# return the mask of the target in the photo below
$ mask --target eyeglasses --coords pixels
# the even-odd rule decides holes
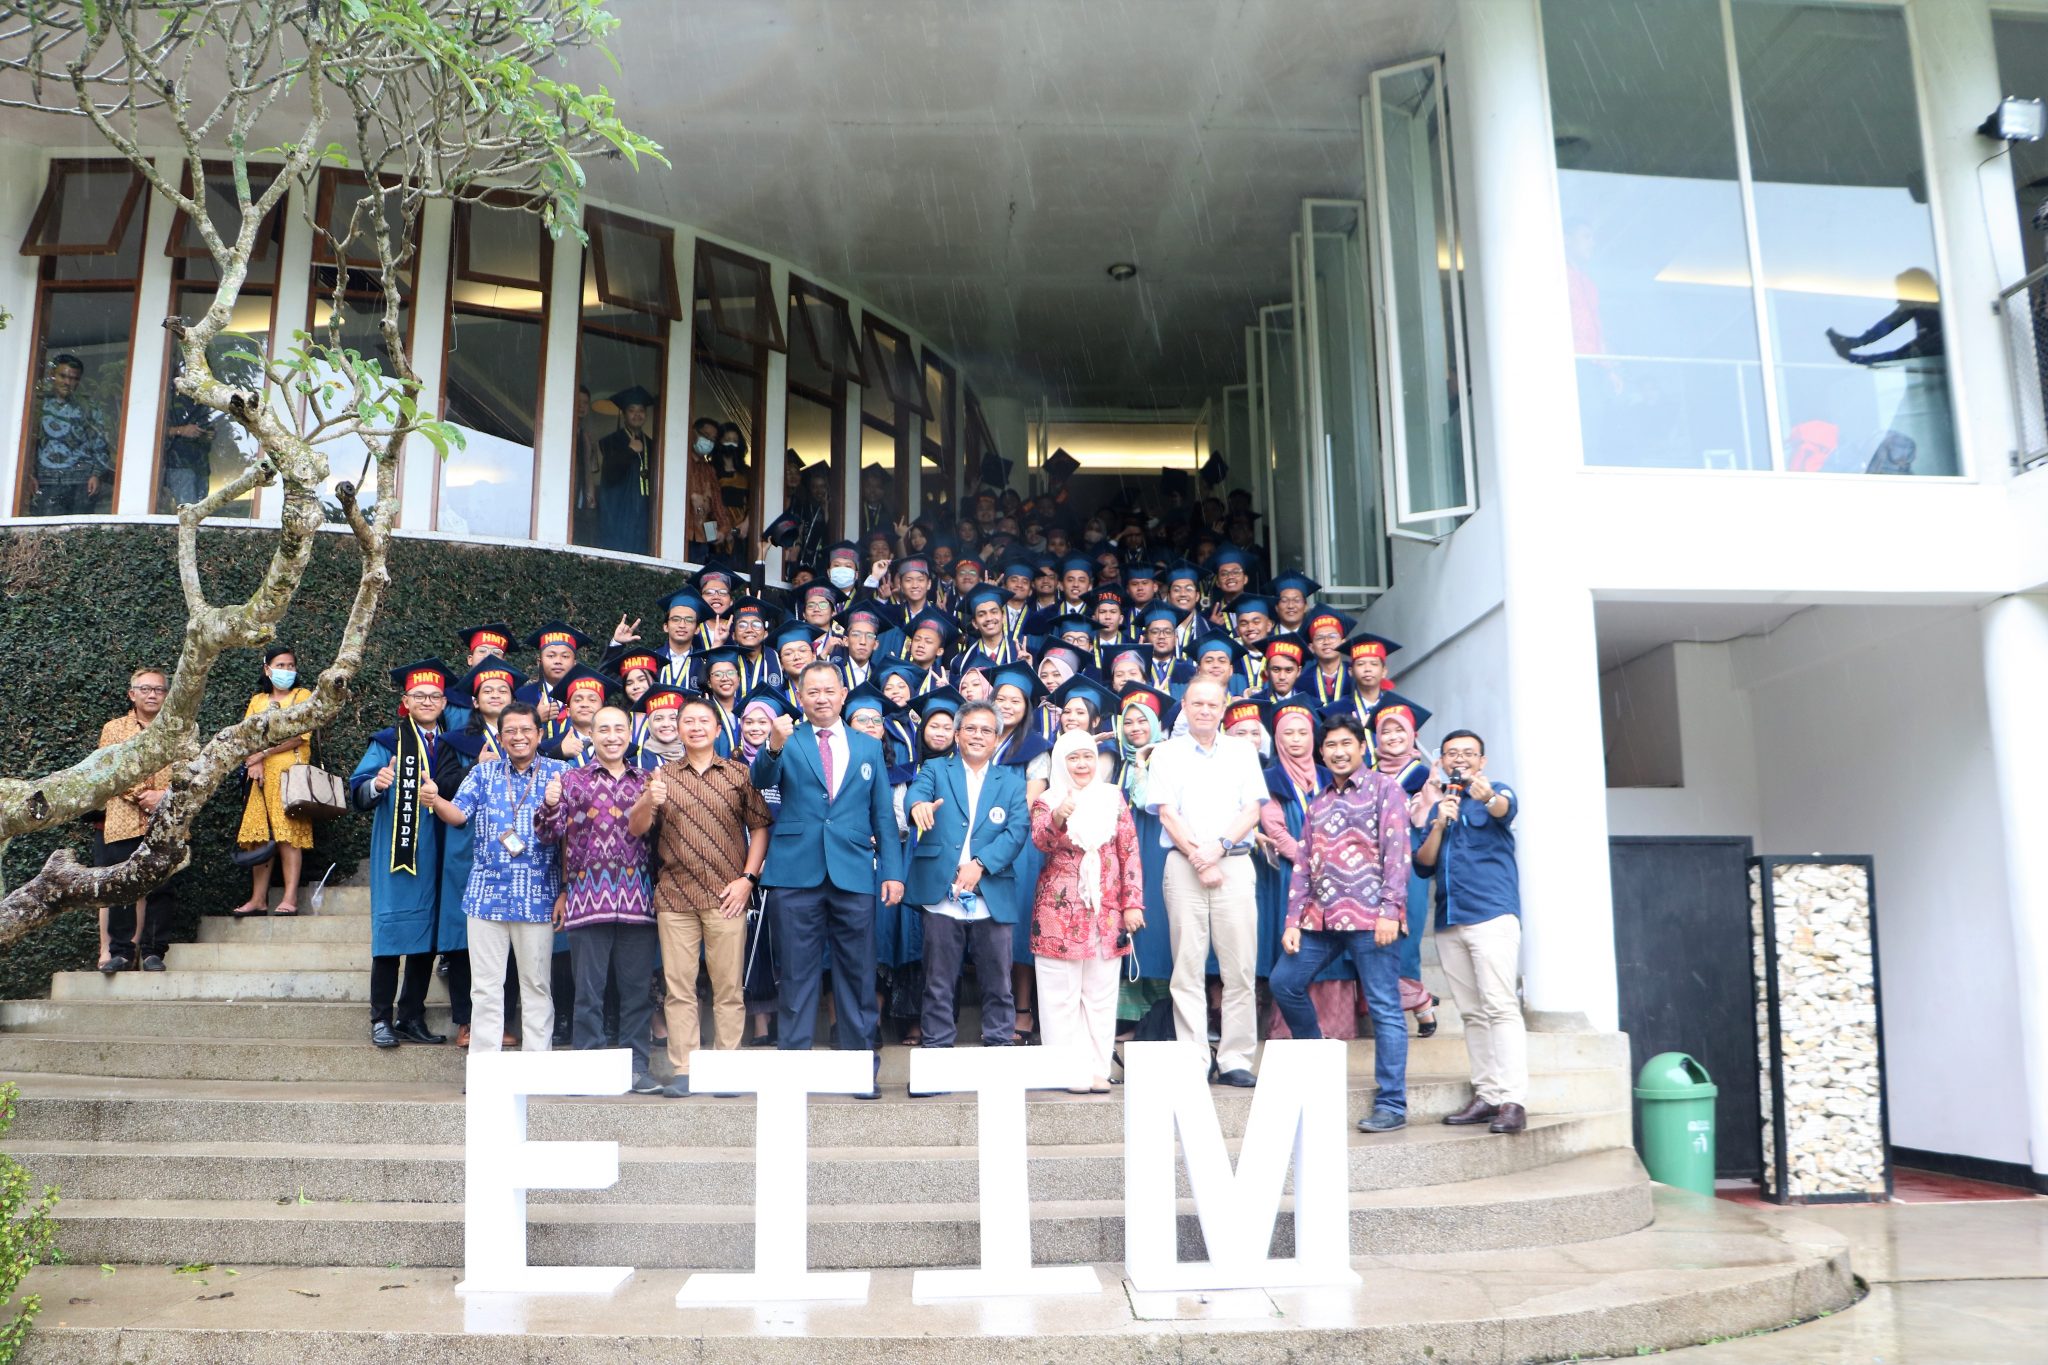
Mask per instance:
[[[440,692],[422,691],[414,691],[404,694],[407,700],[417,702],[438,702],[445,701],[445,694]]]
[[[167,693],[167,687],[162,685],[143,685],[137,684],[131,686],[130,690],[136,693],[147,695],[162,695]]]

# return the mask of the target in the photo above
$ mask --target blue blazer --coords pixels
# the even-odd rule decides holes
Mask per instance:
[[[750,778],[757,790],[779,790],[780,803],[760,884],[767,887],[816,888],[828,881],[834,888],[859,894],[879,894],[879,882],[902,881],[902,843],[896,825],[886,759],[880,742],[847,726],[843,730],[848,743],[848,771],[841,774],[837,794],[828,800],[818,753],[816,730],[802,721],[779,753],[764,745],[750,767]]]
[[[978,889],[996,922],[1015,924],[1028,910],[1035,887],[1021,887],[1016,878],[1015,860],[1029,839],[1030,815],[1023,769],[990,761],[984,777],[972,844],[973,854],[986,868]],[[923,907],[946,900],[967,839],[968,798],[962,761],[956,754],[943,759],[926,763],[911,782],[905,796],[905,810],[926,801],[944,800],[936,811],[933,830],[918,837],[906,884],[905,901]]]

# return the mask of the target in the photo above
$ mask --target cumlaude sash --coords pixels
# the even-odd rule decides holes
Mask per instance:
[[[396,776],[392,788],[392,836],[390,872],[417,875],[422,813],[420,787],[428,768],[427,744],[415,722],[407,715],[397,728]]]

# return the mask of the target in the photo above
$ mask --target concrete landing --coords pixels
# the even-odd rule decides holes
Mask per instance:
[[[34,1271],[28,1287],[44,1296],[44,1316],[19,1359],[22,1365],[149,1364],[378,1365],[409,1359],[468,1365],[711,1360],[797,1365],[824,1360],[888,1361],[890,1365],[1038,1365],[1043,1362],[1204,1360],[1239,1365],[1429,1361],[1436,1365],[1636,1354],[1789,1323],[1849,1305],[1855,1292],[1842,1242],[1813,1224],[1659,1189],[1655,1227],[1595,1243],[1509,1252],[1412,1253],[1398,1244],[1353,1260],[1363,1283],[1350,1291],[1243,1291],[1184,1297],[1131,1293],[1116,1263],[1096,1267],[1103,1289],[1093,1296],[986,1300],[941,1306],[913,1305],[909,1271],[876,1270],[867,1304],[683,1310],[673,1305],[686,1271],[641,1270],[617,1296],[595,1299],[456,1295],[456,1270],[213,1267],[180,1274],[163,1265],[78,1266]]]

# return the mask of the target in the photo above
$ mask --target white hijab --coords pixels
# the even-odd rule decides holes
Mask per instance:
[[[1098,909],[1102,902],[1102,877],[1101,848],[1115,837],[1124,802],[1117,785],[1104,777],[1102,760],[1094,736],[1080,730],[1063,733],[1054,745],[1047,789],[1039,798],[1050,810],[1057,810],[1071,795],[1075,805],[1065,825],[1066,836],[1083,852],[1078,878],[1081,900],[1088,909]],[[1095,756],[1095,776],[1086,786],[1074,787],[1066,767],[1069,754],[1082,750]]]

